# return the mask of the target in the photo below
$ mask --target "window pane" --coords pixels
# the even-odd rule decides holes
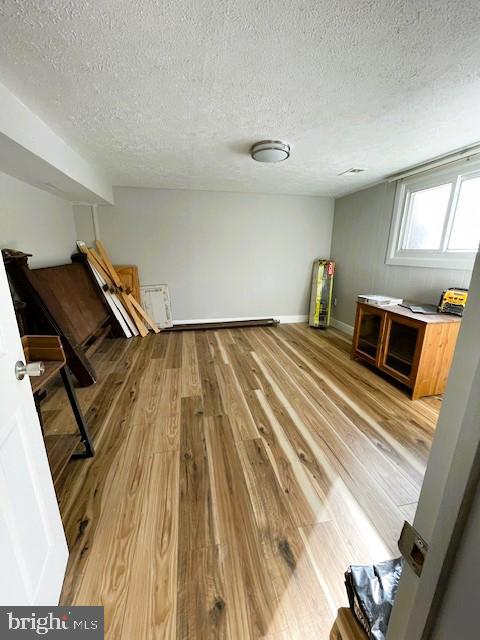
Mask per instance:
[[[459,197],[448,248],[452,250],[464,250],[477,251],[480,240],[480,177],[462,181],[460,189]]]
[[[431,250],[440,249],[443,228],[452,185],[449,183],[431,188],[414,192],[411,195],[410,218],[404,245],[403,249],[416,250]]]

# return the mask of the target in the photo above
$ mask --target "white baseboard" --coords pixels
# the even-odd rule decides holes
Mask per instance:
[[[196,324],[218,322],[244,321],[249,320],[256,320],[268,317],[272,317],[279,320],[282,323],[299,323],[306,322],[309,316],[305,315],[301,315],[283,316],[274,315],[270,316],[244,317],[210,318],[180,320],[176,319],[172,322],[175,324]]]
[[[353,335],[354,331],[354,327],[348,324],[338,320],[334,318],[331,318],[331,324],[333,327],[338,329],[348,334],[349,335]]]
[[[292,316],[277,316],[280,321],[280,323],[286,323],[284,324],[293,323],[300,323],[307,322],[308,318],[308,315],[294,315]]]

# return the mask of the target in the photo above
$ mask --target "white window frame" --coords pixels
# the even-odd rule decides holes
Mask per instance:
[[[480,161],[468,161],[424,173],[406,178],[397,183],[392,220],[386,259],[386,264],[391,265],[415,267],[445,268],[460,270],[472,270],[477,251],[455,250],[449,250],[448,245],[456,211],[456,207],[462,181],[480,176]],[[452,187],[441,239],[441,250],[409,250],[402,248],[408,235],[410,219],[411,197],[415,192],[448,183],[452,183]]]

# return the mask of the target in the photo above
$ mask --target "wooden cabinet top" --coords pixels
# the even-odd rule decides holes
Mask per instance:
[[[358,305],[365,308],[369,308],[389,313],[394,315],[401,316],[414,320],[421,323],[428,324],[437,323],[435,324],[457,323],[461,322],[461,317],[453,315],[440,313],[428,314],[413,313],[413,312],[406,308],[398,305],[390,306],[380,306],[361,302],[357,302]]]

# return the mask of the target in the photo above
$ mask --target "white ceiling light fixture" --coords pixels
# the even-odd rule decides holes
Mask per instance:
[[[250,150],[251,157],[258,162],[271,163],[277,163],[288,159],[290,155],[290,144],[276,140],[267,140],[253,144]]]

